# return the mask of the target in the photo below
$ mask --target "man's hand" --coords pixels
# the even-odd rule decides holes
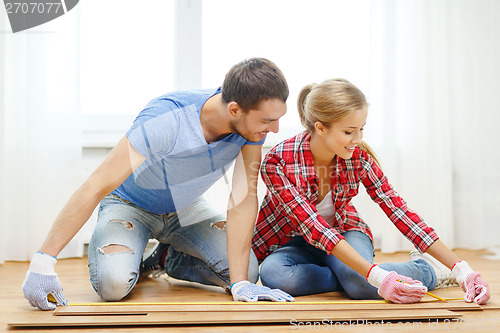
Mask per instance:
[[[400,275],[393,271],[390,272],[375,265],[370,270],[367,279],[369,283],[378,288],[378,293],[386,300],[396,303],[415,303],[420,301],[425,295],[428,289],[421,282],[402,275]]]
[[[27,299],[31,306],[36,307],[42,310],[54,310],[59,305],[66,305],[67,301],[64,296],[62,287],[54,270],[54,267],[57,260],[56,258],[44,253],[37,252],[33,257],[28,271],[22,287],[25,298]],[[48,298],[50,293],[56,302],[57,303],[50,302]]]
[[[262,286],[258,286],[245,280],[244,281],[240,281],[231,285],[231,292],[233,296],[233,300],[236,301],[254,302],[261,301],[289,302],[294,301],[294,298],[288,294],[278,289],[271,289],[267,287]]]
[[[488,283],[481,277],[479,273],[473,271],[466,261],[458,261],[453,267],[452,271],[456,278],[461,288],[465,293],[464,298],[466,302],[474,302],[478,304],[486,304],[490,298],[490,294],[489,287]]]

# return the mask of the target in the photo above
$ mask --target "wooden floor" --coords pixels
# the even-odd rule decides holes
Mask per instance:
[[[397,326],[395,321],[390,330],[402,329],[406,331],[433,332],[439,330],[493,332],[500,332],[500,261],[485,258],[489,253],[485,251],[472,251],[456,250],[457,255],[469,262],[489,282],[493,300],[480,311],[459,311],[462,322],[443,320],[438,322],[425,320],[418,322],[406,321]],[[157,279],[149,278],[142,279],[124,301],[136,302],[229,302],[233,299],[220,288],[212,287],[161,277]],[[7,324],[21,318],[39,315],[41,311],[31,308],[23,297],[21,289],[28,263],[20,262],[8,262],[0,266],[0,309],[2,314],[0,320],[0,332],[9,330]],[[84,303],[101,302],[89,283],[86,258],[59,260],[56,268],[66,296],[70,303]],[[182,332],[201,331],[212,332],[274,332],[308,330],[306,326],[298,327],[289,323],[279,324],[257,324],[225,325],[194,327],[179,326],[169,327],[169,331]],[[121,332],[166,331],[165,327],[124,327],[110,328],[106,327],[85,329],[79,328],[22,330],[26,332],[52,331],[61,332],[95,332],[110,331]],[[345,300],[345,295],[337,292],[296,298],[297,301],[315,302],[320,301]],[[381,331],[388,331],[389,327],[379,323],[376,327],[370,322],[370,326],[359,324],[342,327],[353,332],[365,332],[374,329]],[[407,252],[388,255],[377,253],[376,262],[398,262],[407,260]],[[434,290],[433,293],[444,298],[460,298],[463,294],[458,287]],[[323,331],[327,328],[333,330],[341,327],[332,325],[315,328]],[[52,314],[45,312],[47,316]]]

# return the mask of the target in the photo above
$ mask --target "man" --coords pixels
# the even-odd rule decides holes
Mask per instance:
[[[32,306],[45,310],[53,309],[57,306],[46,299],[51,293],[59,305],[67,304],[54,269],[57,255],[87,221],[96,206],[100,203],[98,221],[89,246],[89,268],[91,284],[103,300],[118,301],[128,294],[139,278],[143,251],[149,238],[157,238],[161,244],[155,253],[142,264],[143,272],[159,267],[175,278],[228,288],[230,284],[234,300],[251,301],[263,300],[292,301],[292,297],[283,292],[256,285],[258,277],[258,263],[250,247],[258,209],[256,188],[262,145],[268,132],[279,132],[278,119],[285,114],[288,87],[284,76],[274,63],[262,58],[253,58],[235,65],[226,75],[222,88],[215,90],[196,90],[176,92],[162,96],[150,102],[138,116],[130,129],[102,163],[82,186],[74,193],[58,216],[43,245],[33,258],[23,286],[24,294]],[[234,160],[235,166],[229,203],[226,217],[217,212],[201,195],[222,176]]]

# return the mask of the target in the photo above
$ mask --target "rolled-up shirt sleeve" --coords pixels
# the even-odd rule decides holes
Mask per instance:
[[[380,168],[366,152],[362,151],[360,161],[362,170],[358,176],[365,187],[367,192],[375,203],[377,203],[392,222],[401,232],[407,238],[419,249],[425,252],[428,247],[439,238],[432,227],[428,226],[418,214],[408,208],[407,204],[403,198],[397,194]]]

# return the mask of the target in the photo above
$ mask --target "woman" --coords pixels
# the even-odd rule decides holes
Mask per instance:
[[[268,191],[261,207],[253,240],[253,249],[262,265],[260,275],[263,284],[271,288],[278,288],[294,296],[344,290],[350,297],[357,299],[373,299],[382,297],[387,300],[398,303],[411,303],[420,301],[427,291],[458,282],[465,293],[465,301],[485,304],[489,298],[488,284],[466,262],[461,260],[440,241],[436,233],[414,212],[407,207],[406,203],[393,189],[384,175],[372,151],[362,138],[367,116],[367,102],[362,92],[348,81],[341,79],[335,79],[307,86],[301,91],[298,102],[299,115],[306,131],[277,145],[266,154],[261,170]],[[364,185],[371,198],[379,205],[393,223],[420,251],[410,253],[410,262],[373,265],[374,254],[372,234],[351,203],[351,199],[357,195],[360,183]]]

